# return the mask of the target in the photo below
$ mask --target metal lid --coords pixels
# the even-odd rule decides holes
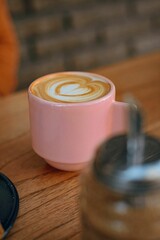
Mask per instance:
[[[99,181],[105,184],[109,187],[119,192],[138,194],[142,194],[144,193],[160,187],[160,141],[153,137],[143,134],[142,129],[142,115],[139,109],[136,105],[129,101],[129,128],[128,135],[117,136],[107,141],[101,146],[97,152],[96,158],[93,165],[93,169],[95,174]]]
[[[127,161],[127,138],[126,134],[121,136],[117,136],[106,142],[101,147],[98,152],[94,164],[94,171],[98,179],[103,183],[116,190],[121,192],[136,193],[142,193],[146,191],[160,187],[160,141],[152,137],[145,135],[145,146],[143,163],[138,165],[134,165],[128,166]]]

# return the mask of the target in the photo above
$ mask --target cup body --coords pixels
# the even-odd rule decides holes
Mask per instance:
[[[88,102],[78,103],[59,103],[47,101],[32,94],[30,88],[28,89],[29,100],[30,122],[32,141],[32,145],[35,152],[46,160],[50,165],[63,170],[73,171],[82,169],[92,158],[95,151],[99,144],[112,134],[113,124],[113,119],[112,119],[115,107],[114,108],[115,98],[115,88],[112,82],[106,78],[101,76],[101,78],[110,83],[111,89],[107,95],[99,99]]]

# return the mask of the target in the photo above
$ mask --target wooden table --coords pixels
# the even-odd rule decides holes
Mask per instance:
[[[20,198],[20,208],[18,217],[15,224],[7,239],[18,240],[27,240],[36,239],[40,240],[59,239],[80,239],[80,228],[78,203],[80,187],[79,178],[79,173],[75,172],[65,172],[54,169],[45,163],[42,158],[36,155],[32,149],[29,128],[28,110],[27,93],[23,91],[4,98],[0,99],[0,171],[7,175],[15,184],[18,190]],[[140,57],[107,67],[100,68],[93,71],[109,78],[115,83],[117,90],[117,99],[122,100],[123,93],[131,93],[140,101],[145,111],[147,121],[145,125],[146,131],[160,137],[160,53],[156,53]]]

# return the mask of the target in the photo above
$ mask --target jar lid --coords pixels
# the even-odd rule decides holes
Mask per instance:
[[[97,154],[95,160],[93,164],[93,169],[96,176],[98,180],[105,184],[109,187],[117,191],[127,193],[140,194],[160,187],[160,141],[154,137],[144,134],[142,130],[142,114],[139,107],[133,101],[129,101],[129,112],[128,116],[129,121],[128,134],[114,137],[107,141],[98,149]]]
[[[117,136],[104,143],[100,148],[97,153],[96,158],[93,165],[94,169],[94,173],[95,173],[98,180],[117,191],[121,192],[132,193],[143,193],[150,190],[160,187],[160,141],[157,139],[147,135],[145,135],[145,143],[143,163],[139,164],[128,166],[127,151],[127,135],[120,135],[122,136]]]

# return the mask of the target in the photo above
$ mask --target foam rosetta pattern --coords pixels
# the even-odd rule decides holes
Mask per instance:
[[[102,80],[94,75],[93,74],[93,78],[91,74],[86,75],[66,73],[62,74],[56,74],[47,76],[34,82],[31,87],[31,92],[35,95],[43,99],[54,102],[65,103],[71,103],[86,102],[101,98],[102,97],[106,95],[110,90],[110,84]]]

